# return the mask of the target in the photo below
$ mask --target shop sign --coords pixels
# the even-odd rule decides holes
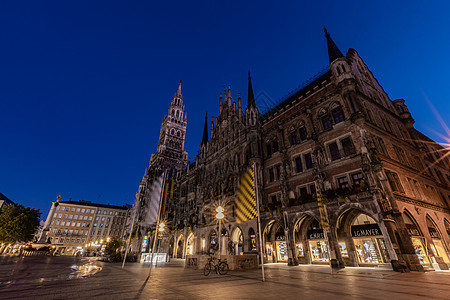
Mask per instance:
[[[357,225],[351,226],[352,237],[356,237],[373,236],[378,236],[382,235],[382,234],[377,224],[368,224],[364,225]]]
[[[408,231],[409,235],[414,236],[421,236],[420,232],[419,231],[415,225],[413,224],[406,224],[406,227]]]
[[[308,230],[307,233],[308,239],[325,239],[323,230],[321,229],[311,229],[313,230]]]
[[[286,239],[284,235],[282,236],[276,236],[276,240],[279,241],[285,241]]]
[[[436,239],[440,239],[440,237],[436,229],[432,227],[428,227],[429,232],[431,237]]]

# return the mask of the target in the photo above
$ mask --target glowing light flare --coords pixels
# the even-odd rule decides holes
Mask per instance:
[[[427,96],[424,93],[424,97],[436,118],[443,128],[447,136],[443,135],[443,134],[431,129],[432,132],[444,140],[445,141],[440,143],[428,140],[409,140],[415,142],[421,142],[428,145],[440,148],[441,149],[435,149],[431,151],[427,151],[427,154],[435,153],[438,158],[434,161],[428,166],[418,173],[420,174],[423,173],[429,169],[442,161],[446,158],[450,157],[450,130],[449,128],[440,115]]]
[[[223,215],[224,210],[222,206],[218,206],[216,209],[217,215],[216,213],[216,218],[220,220],[224,218],[224,213]]]
[[[164,231],[165,225],[163,222],[159,224],[159,230],[160,232]]]

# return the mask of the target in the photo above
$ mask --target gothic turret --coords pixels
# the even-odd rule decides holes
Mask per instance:
[[[344,56],[332,39],[326,28],[324,28],[325,35],[327,42],[328,52],[329,60],[330,64],[335,60],[339,58]]]
[[[181,80],[178,87],[178,88],[172,99],[168,109],[168,113],[164,118],[161,125],[160,135],[159,139],[157,152],[152,155],[150,161],[150,169],[159,168],[166,168],[172,170],[178,170],[185,166],[187,161],[187,153],[184,149],[185,138],[187,122],[187,117],[184,109],[183,98],[181,90]]]
[[[202,145],[206,145],[208,141],[208,137],[207,120],[207,112],[205,116],[205,121],[204,125],[202,141],[201,143]]]
[[[248,102],[247,106],[245,110],[245,116],[246,124],[252,126],[256,125],[257,121],[259,117],[259,112],[256,106],[253,90],[252,85],[250,72],[249,70],[248,77]]]

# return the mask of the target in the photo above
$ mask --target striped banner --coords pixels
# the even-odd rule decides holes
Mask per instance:
[[[236,220],[238,223],[242,223],[257,217],[257,213],[255,195],[254,174],[252,165],[248,170],[241,178],[237,195],[238,198],[236,202]]]
[[[155,180],[149,190],[150,196],[148,200],[146,209],[147,211],[145,221],[145,223],[149,225],[154,223],[157,222],[158,218],[158,214],[161,201],[162,186],[163,178],[163,174]]]
[[[323,230],[328,232],[329,230],[329,228],[326,215],[325,216],[325,211],[323,205],[323,198],[321,194],[319,193],[317,193],[317,199],[319,211],[321,219],[321,225]]]

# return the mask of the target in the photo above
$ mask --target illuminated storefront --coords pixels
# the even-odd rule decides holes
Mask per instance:
[[[421,264],[426,264],[426,265],[430,264],[430,261],[428,257],[428,252],[426,246],[425,239],[422,234],[421,232],[415,223],[406,211],[403,213],[403,217],[405,224],[405,225],[411,238],[413,246]]]
[[[352,225],[351,227],[352,237],[355,247],[357,257],[360,264],[376,264],[385,263],[389,262],[389,259],[384,239],[379,228],[377,224],[366,224],[362,225]]]
[[[314,263],[329,262],[329,253],[323,230],[321,229],[311,229],[307,232],[309,248],[311,255],[311,261]]]
[[[355,248],[355,252],[359,264],[375,264],[388,263],[390,260],[387,250],[384,238],[378,225],[374,219],[365,214],[359,214],[352,223],[351,228],[351,232],[352,240]],[[341,242],[340,247],[342,256],[345,257],[344,253],[346,253],[348,258],[348,252],[345,243]]]
[[[431,250],[433,251],[433,255],[436,256],[442,257],[445,263],[450,263],[449,259],[439,232],[434,224],[430,219],[431,218],[427,217],[427,224],[428,230],[432,239],[432,243],[430,245]]]
[[[267,260],[269,263],[274,261],[273,256],[273,248],[272,243],[268,242],[266,242],[266,256]]]
[[[282,226],[281,228],[280,226],[275,235],[275,241],[277,258],[277,262],[285,262],[288,260],[287,247],[286,239]]]

